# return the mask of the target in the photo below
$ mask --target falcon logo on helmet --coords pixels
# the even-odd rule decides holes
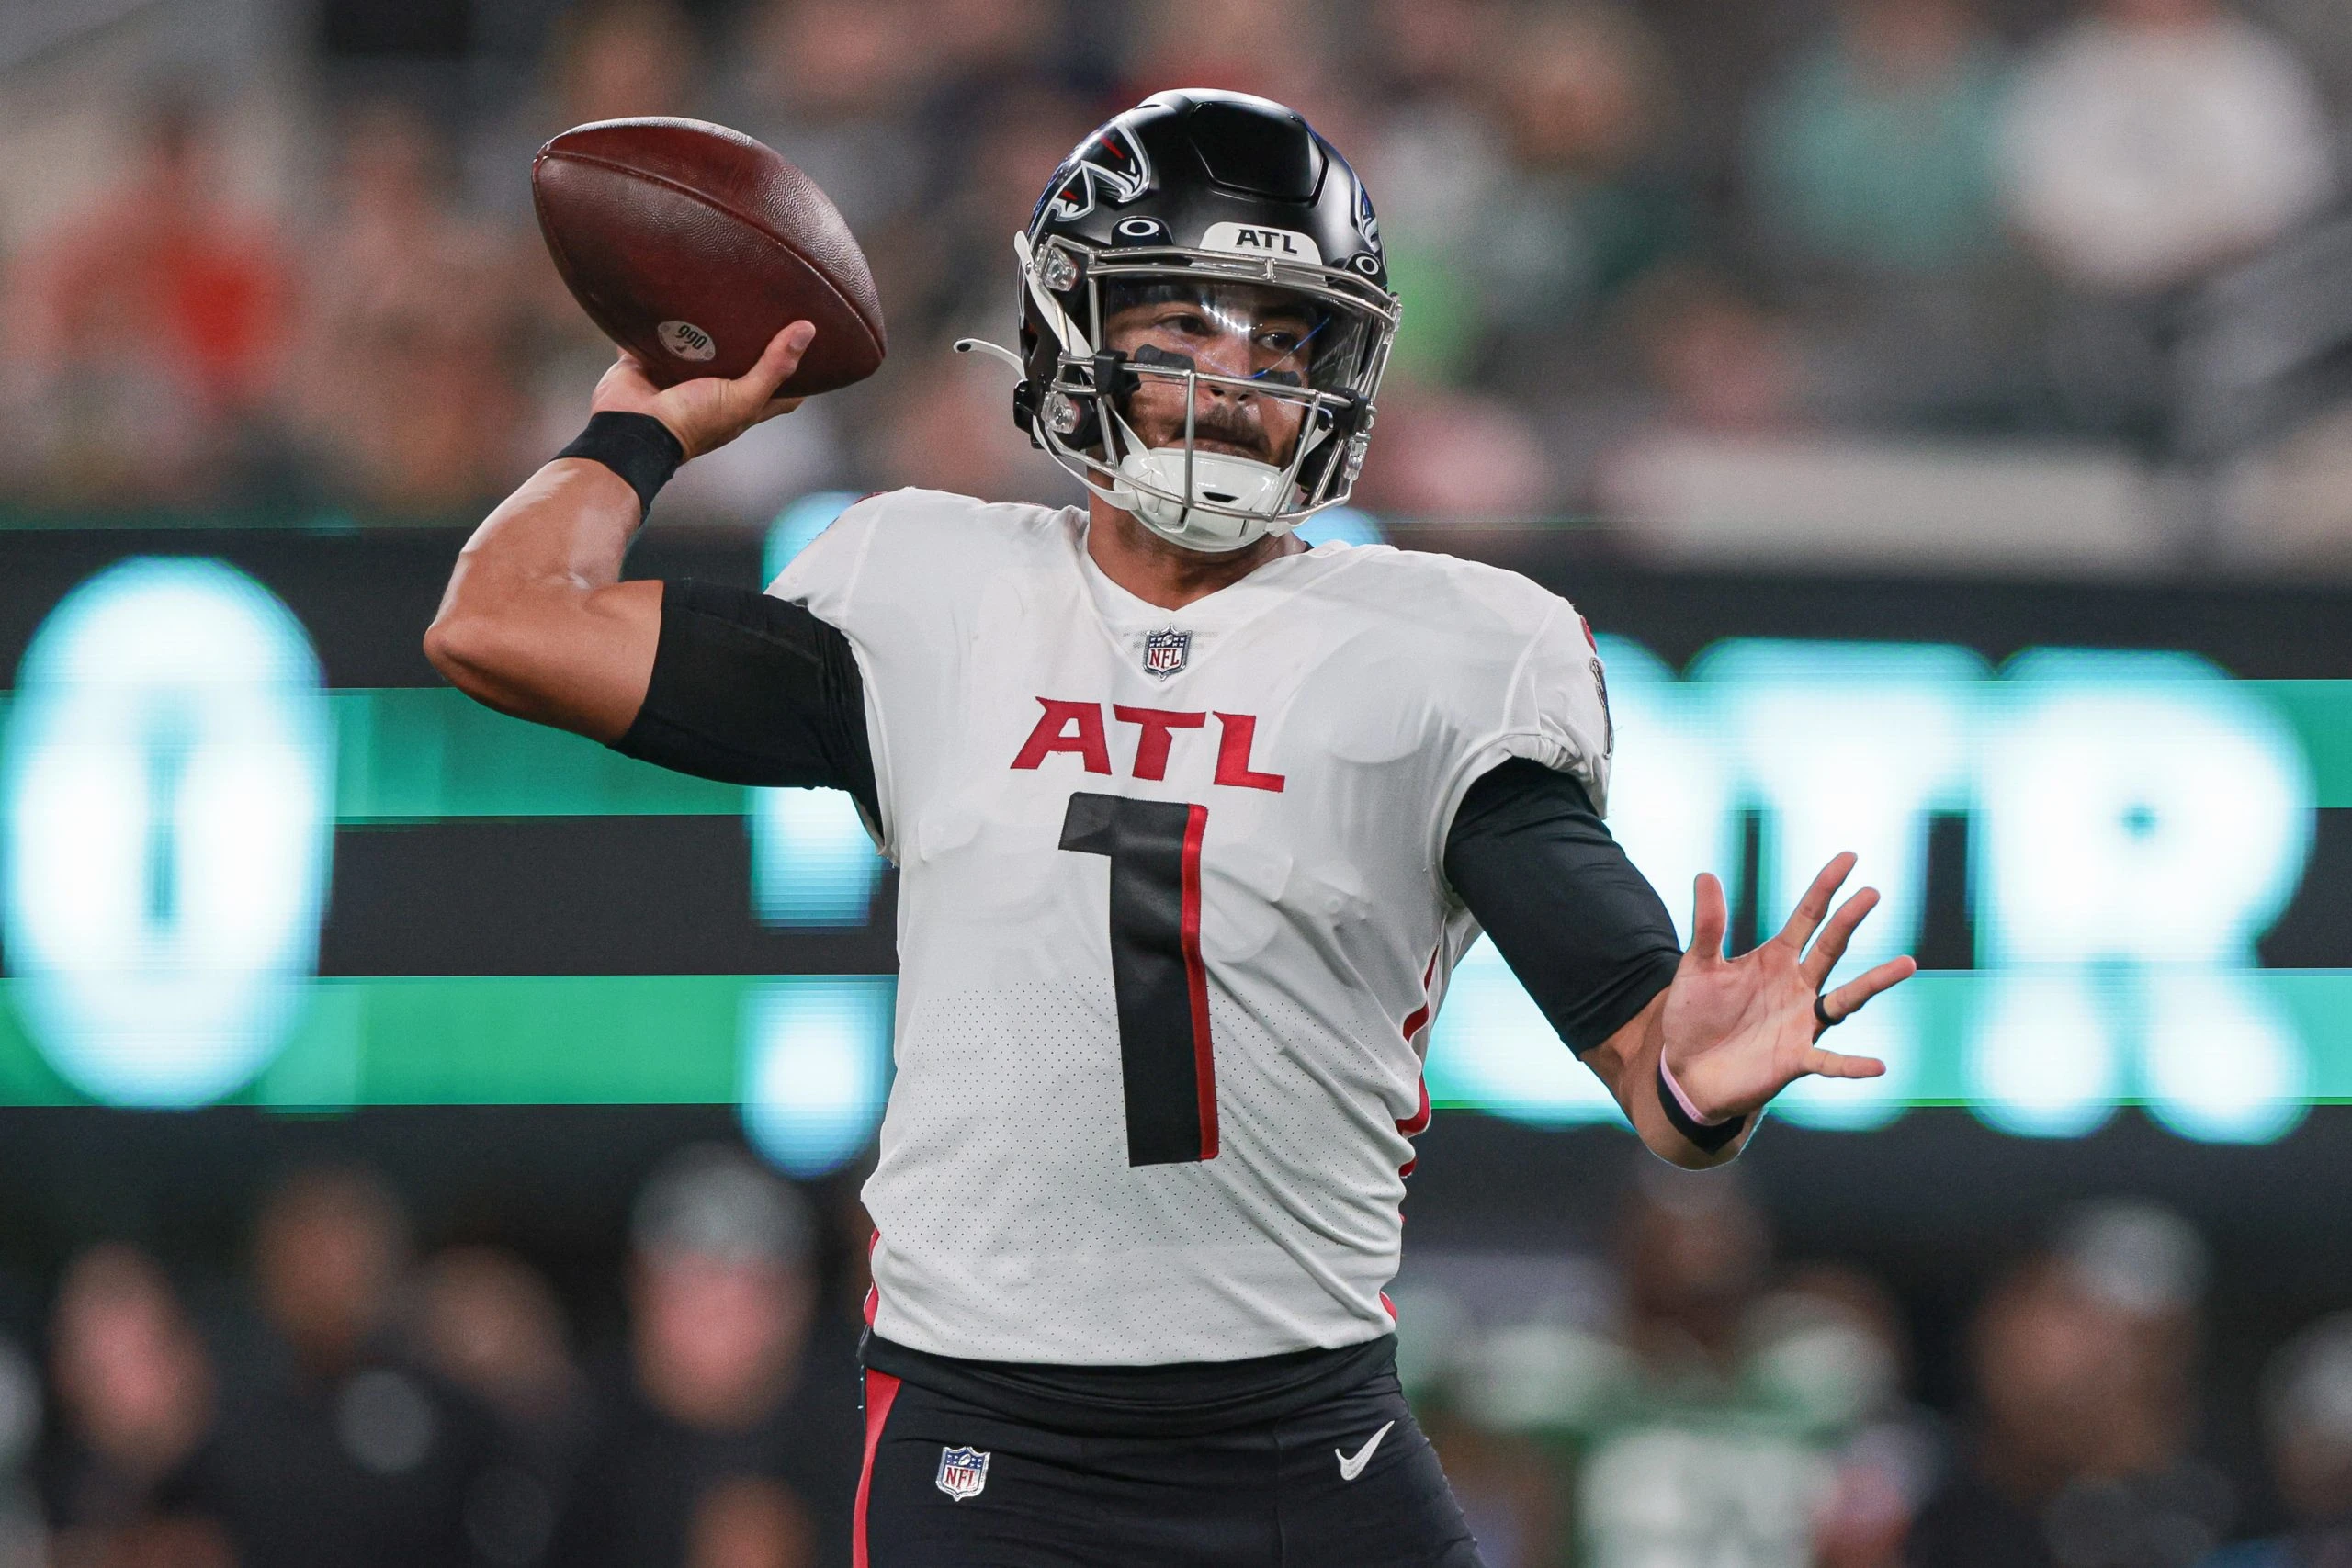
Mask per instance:
[[[1101,129],[1079,147],[1057,173],[1057,177],[1031,220],[1033,229],[1047,208],[1057,221],[1072,221],[1090,215],[1102,198],[1116,206],[1133,202],[1152,187],[1151,164],[1115,120]]]
[[[1159,94],[1098,129],[1056,173],[1024,231],[1015,236],[1022,309],[1019,352],[964,339],[958,349],[987,348],[1013,363],[1024,378],[1015,391],[1015,423],[1089,490],[1181,547],[1215,553],[1238,549],[1348,500],[1363,460],[1398,317],[1369,198],[1349,164],[1293,109],[1246,95],[1193,89]]]

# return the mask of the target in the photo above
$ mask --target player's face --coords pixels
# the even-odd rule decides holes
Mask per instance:
[[[1109,348],[1123,352],[1136,365],[1180,372],[1188,365],[1202,374],[1260,382],[1271,388],[1301,388],[1309,384],[1309,356],[1317,337],[1317,317],[1311,308],[1280,291],[1241,284],[1166,289],[1170,296],[1113,309],[1103,329]],[[1197,449],[1240,456],[1280,467],[1290,462],[1306,412],[1296,400],[1203,380],[1193,392],[1193,438]],[[1185,435],[1186,382],[1180,375],[1144,375],[1126,406],[1126,419],[1148,447],[1181,447]]]

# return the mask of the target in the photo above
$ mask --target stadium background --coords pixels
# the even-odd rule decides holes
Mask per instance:
[[[1683,1182],[1641,1155],[1491,962],[1466,964],[1438,1030],[1401,1303],[1407,1372],[1495,1562],[2168,1563],[2352,1511],[2351,1210],[2352,812],[2352,231],[2341,220],[2352,26],[2327,0],[1753,0],[1741,4],[1054,5],[1046,1],[23,0],[0,15],[0,1551],[24,1562],[839,1562],[864,1225],[854,1198],[886,1078],[892,884],[834,801],[696,785],[484,714],[438,685],[417,645],[465,526],[573,431],[605,349],[556,285],[527,220],[528,153],[564,125],[623,113],[695,112],[752,130],[819,176],[875,260],[894,344],[885,370],[681,476],[630,570],[757,583],[857,491],[908,482],[1059,501],[1068,483],[1010,429],[1002,380],[944,345],[1009,326],[1009,240],[1054,161],[1106,111],[1177,81],[1258,90],[1304,107],[1372,183],[1408,317],[1358,511],[1323,527],[1508,563],[1573,596],[1605,638],[1623,744],[1616,825],[1674,904],[1700,864],[1727,874],[1742,941],[1824,848],[1855,840],[1892,901],[1874,940],[1929,972],[1868,1018],[1889,1084],[1792,1100],[1730,1176]],[[694,1153],[748,1149],[786,1189]],[[749,1402],[696,1402],[695,1366]]]

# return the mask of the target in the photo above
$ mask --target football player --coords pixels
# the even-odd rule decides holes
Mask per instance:
[[[1016,419],[1089,494],[1064,510],[903,490],[853,505],[762,594],[693,581],[619,581],[624,548],[668,473],[767,416],[814,329],[788,326],[748,375],[657,389],[626,355],[601,381],[586,433],[493,513],[463,552],[427,648],[450,680],[500,710],[587,734],[631,756],[723,781],[845,789],[900,874],[895,1079],[865,1201],[875,1221],[856,1562],[888,1568],[983,1564],[1469,1565],[1477,1551],[1396,1383],[1388,1303],[1412,1136],[1430,1121],[1421,1055],[1452,966],[1482,929],[1656,1154],[1690,1168],[1732,1159],[1768,1101],[1799,1076],[1871,1077],[1881,1065],[1821,1049],[1820,1032],[1912,972],[1905,957],[1830,989],[1827,976],[1876,895],[1831,907],[1852,857],[1832,861],[1772,941],[1727,960],[1723,888],[1700,877],[1690,949],[1602,824],[1612,739],[1600,659],[1571,604],[1513,573],[1439,555],[1300,542],[1296,526],[1351,494],[1397,318],[1371,201],[1348,164],[1295,112],[1254,97],[1166,92],[1105,124],[1057,172],[1016,246],[1021,305]]]

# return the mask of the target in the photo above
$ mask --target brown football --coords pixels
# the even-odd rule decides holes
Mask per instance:
[[[885,357],[884,324],[869,265],[837,209],[812,180],[770,148],[733,130],[688,118],[646,118],[597,122],[569,130],[546,143],[533,162],[536,213],[557,269],[579,303],[606,335],[639,357],[660,386],[706,376],[736,377],[749,370],[776,332],[796,320],[809,320],[818,329],[809,350],[779,395],[802,396],[832,390],[872,376]]]

